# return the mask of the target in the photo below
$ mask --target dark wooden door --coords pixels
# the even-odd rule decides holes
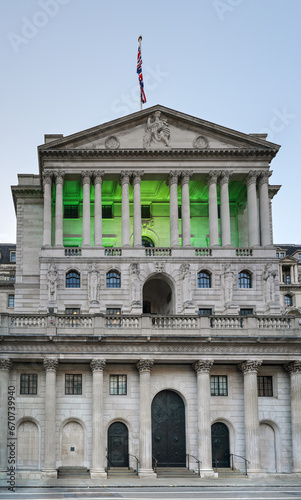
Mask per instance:
[[[108,434],[108,447],[109,467],[128,467],[129,463],[128,448],[128,430],[126,425],[121,422],[115,422],[109,427]]]
[[[185,409],[183,401],[177,393],[165,389],[156,395],[152,403],[152,452],[153,456],[158,462],[158,467],[185,467],[186,463],[185,421]]]
[[[227,427],[224,423],[218,422],[213,424],[211,428],[212,446],[212,461],[213,467],[217,467],[221,468],[230,467],[230,459],[229,436],[229,432]],[[216,458],[217,462],[214,460]]]

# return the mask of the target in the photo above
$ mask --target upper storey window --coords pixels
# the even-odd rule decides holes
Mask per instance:
[[[251,274],[247,271],[243,271],[239,273],[238,278],[238,282],[239,288],[252,288],[252,283]]]
[[[75,270],[70,270],[66,275],[66,288],[80,288],[80,274]]]
[[[155,246],[154,243],[151,238],[147,237],[148,236],[143,236],[142,239],[142,246],[145,247],[153,247]]]
[[[80,216],[79,215],[78,205],[65,205],[64,208],[64,218],[72,219],[76,219]]]
[[[10,251],[10,262],[16,262],[16,252],[14,251]]]
[[[111,270],[107,273],[106,278],[106,287],[109,288],[120,288],[121,286],[121,276],[119,272],[115,270]]]
[[[211,288],[211,276],[209,272],[207,271],[200,271],[198,274],[198,288]]]

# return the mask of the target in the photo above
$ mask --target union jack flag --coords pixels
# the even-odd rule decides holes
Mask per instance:
[[[137,63],[137,71],[140,88],[140,99],[142,104],[146,103],[146,98],[144,90],[144,85],[142,71],[142,59],[140,46],[138,46]]]

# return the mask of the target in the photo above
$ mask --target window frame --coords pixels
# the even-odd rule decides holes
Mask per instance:
[[[82,373],[65,373],[65,394],[66,396],[75,395],[82,395],[83,384],[83,380]],[[67,392],[67,377],[70,378],[68,382],[68,389],[71,392]],[[79,377],[76,380],[75,377]],[[79,381],[80,379],[80,383],[79,385]]]
[[[229,395],[228,380],[228,376],[226,375],[210,375],[210,395],[213,397],[226,397]]]
[[[252,274],[247,270],[243,270],[238,273],[238,288],[241,289],[252,289]]]
[[[70,269],[72,270],[67,271],[65,277],[65,288],[81,288],[81,276],[79,272],[75,269]],[[70,276],[73,274],[75,276]]]
[[[128,392],[128,386],[127,375],[125,374],[110,374],[109,383],[109,394],[113,396],[126,396]],[[115,385],[113,383],[113,378],[116,378]],[[124,380],[122,381],[119,379],[123,378]],[[116,389],[116,392],[112,392],[115,391]]]
[[[118,270],[114,269],[110,269],[106,274],[106,288],[121,288],[121,274]]]
[[[198,316],[212,316],[212,308],[205,308],[203,307],[198,309]],[[202,311],[207,311],[205,312],[200,312]]]
[[[198,289],[205,289],[212,288],[212,274],[207,270],[200,270],[197,274],[197,285]]]
[[[38,393],[38,374],[36,373],[28,373],[24,372],[20,374],[20,395],[37,395]],[[27,388],[27,392],[22,390],[22,388]]]
[[[274,397],[274,395],[273,376],[267,375],[257,375],[257,387],[258,397]]]
[[[79,209],[79,205],[77,204],[68,204],[64,205],[64,213],[63,218],[66,219],[78,219],[80,218]]]
[[[254,315],[254,309],[252,308],[241,308],[239,311],[239,315],[241,316],[245,316]]]
[[[9,308],[13,309],[15,306],[15,294],[8,294],[8,308]],[[13,303],[13,305],[11,305],[11,304],[11,299]]]
[[[284,297],[284,303],[285,307],[293,307],[293,296],[290,294],[285,294]],[[290,299],[288,304],[287,298],[288,299],[289,298]]]
[[[15,263],[16,261],[16,250],[10,250],[10,262]]]

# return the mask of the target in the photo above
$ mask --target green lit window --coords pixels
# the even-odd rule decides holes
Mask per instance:
[[[257,378],[258,396],[261,397],[273,397],[273,381],[272,376],[258,376]]]
[[[249,272],[245,271],[243,271],[239,273],[239,274],[238,280],[239,288],[251,288],[252,286],[251,276]]]
[[[155,246],[154,243],[149,237],[143,236],[142,239],[142,246],[145,247],[153,247]]]
[[[141,218],[143,219],[147,219],[151,218],[150,206],[148,205],[142,205],[141,208]]]
[[[112,270],[108,272],[106,276],[106,287],[109,288],[120,288],[121,286],[121,276],[119,272],[115,270]]]
[[[20,375],[20,394],[37,394],[37,374],[32,374],[24,373]]]
[[[75,219],[79,217],[79,214],[78,205],[65,205],[64,208],[64,218],[73,219]]]
[[[125,375],[110,375],[110,395],[126,395],[127,393],[127,376]]]
[[[82,393],[82,375],[80,374],[66,374],[65,377],[65,394],[68,395],[81,395]]]
[[[211,396],[228,396],[228,391],[227,376],[212,376],[210,377],[211,385]]]
[[[113,212],[112,205],[103,205],[102,208],[102,218],[106,219],[110,219],[113,218]]]
[[[209,272],[205,271],[200,271],[198,274],[198,288],[211,288],[211,276]]]
[[[80,275],[77,271],[73,270],[70,270],[66,275],[66,288],[80,288]]]

